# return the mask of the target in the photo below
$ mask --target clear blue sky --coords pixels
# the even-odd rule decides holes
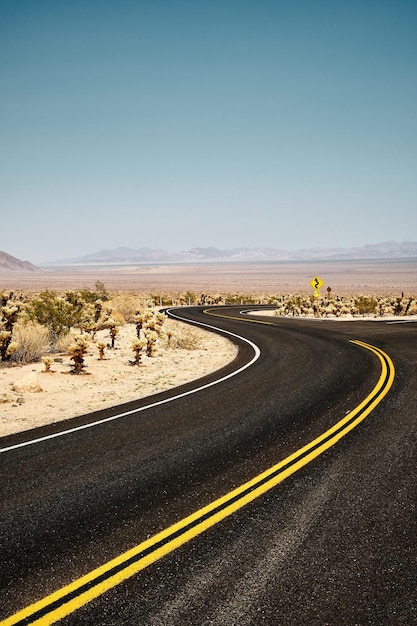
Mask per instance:
[[[390,240],[417,241],[417,2],[413,0],[146,0],[18,0],[0,1],[0,250],[37,263],[123,246],[182,250],[197,246],[300,248],[322,246],[353,246]]]

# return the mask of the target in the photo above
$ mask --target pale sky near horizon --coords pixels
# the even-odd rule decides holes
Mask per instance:
[[[198,247],[271,247],[292,250],[322,246],[348,247],[387,241],[417,241],[417,2],[408,0],[124,0],[0,1],[0,250],[35,263],[85,255],[104,248],[145,246],[176,251]]]

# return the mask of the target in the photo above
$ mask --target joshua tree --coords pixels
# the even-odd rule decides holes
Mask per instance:
[[[70,345],[68,349],[71,355],[70,359],[74,361],[72,373],[79,374],[84,367],[84,356],[87,351],[88,345],[88,338],[84,336],[76,337],[74,343]]]

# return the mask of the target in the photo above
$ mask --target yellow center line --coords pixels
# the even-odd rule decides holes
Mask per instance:
[[[368,416],[387,394],[393,383],[395,374],[394,366],[389,356],[379,348],[360,341],[353,341],[353,343],[373,352],[379,359],[381,366],[381,373],[377,383],[368,396],[356,407],[327,431],[280,462],[242,485],[152,537],[93,571],[29,606],[1,622],[0,626],[20,626],[32,624],[46,626],[54,623],[138,572],[216,524],[269,490],[306,465],[336,443]]]

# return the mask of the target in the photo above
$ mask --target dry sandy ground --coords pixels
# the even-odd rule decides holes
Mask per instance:
[[[0,368],[0,437],[9,434],[47,424],[150,395],[198,378],[218,369],[234,359],[238,350],[229,340],[213,333],[188,326],[172,320],[166,320],[163,328],[172,330],[175,334],[193,336],[198,343],[198,349],[167,348],[165,340],[161,341],[154,357],[143,357],[141,366],[128,365],[134,356],[130,345],[136,336],[134,324],[127,324],[121,328],[114,350],[105,349],[105,360],[99,360],[97,346],[92,342],[85,360],[86,367],[83,374],[77,375],[69,373],[72,363],[67,354],[52,355],[60,361],[53,361],[50,372],[46,373],[43,363],[36,363],[23,366]],[[95,340],[109,342],[108,331],[100,331]]]
[[[5,288],[38,291],[46,288],[58,290],[67,289],[94,288],[95,282],[100,279],[110,291],[132,291],[139,294],[165,294],[174,296],[189,291],[199,296],[203,293],[216,294],[238,293],[250,295],[303,293],[312,294],[310,282],[314,276],[320,276],[324,283],[324,290],[330,285],[333,296],[350,294],[385,295],[399,295],[403,292],[408,296],[417,294],[417,259],[384,259],[380,260],[289,261],[246,263],[213,263],[190,265],[160,265],[152,264],[136,266],[89,266],[49,268],[38,272],[0,272],[0,287]]]

